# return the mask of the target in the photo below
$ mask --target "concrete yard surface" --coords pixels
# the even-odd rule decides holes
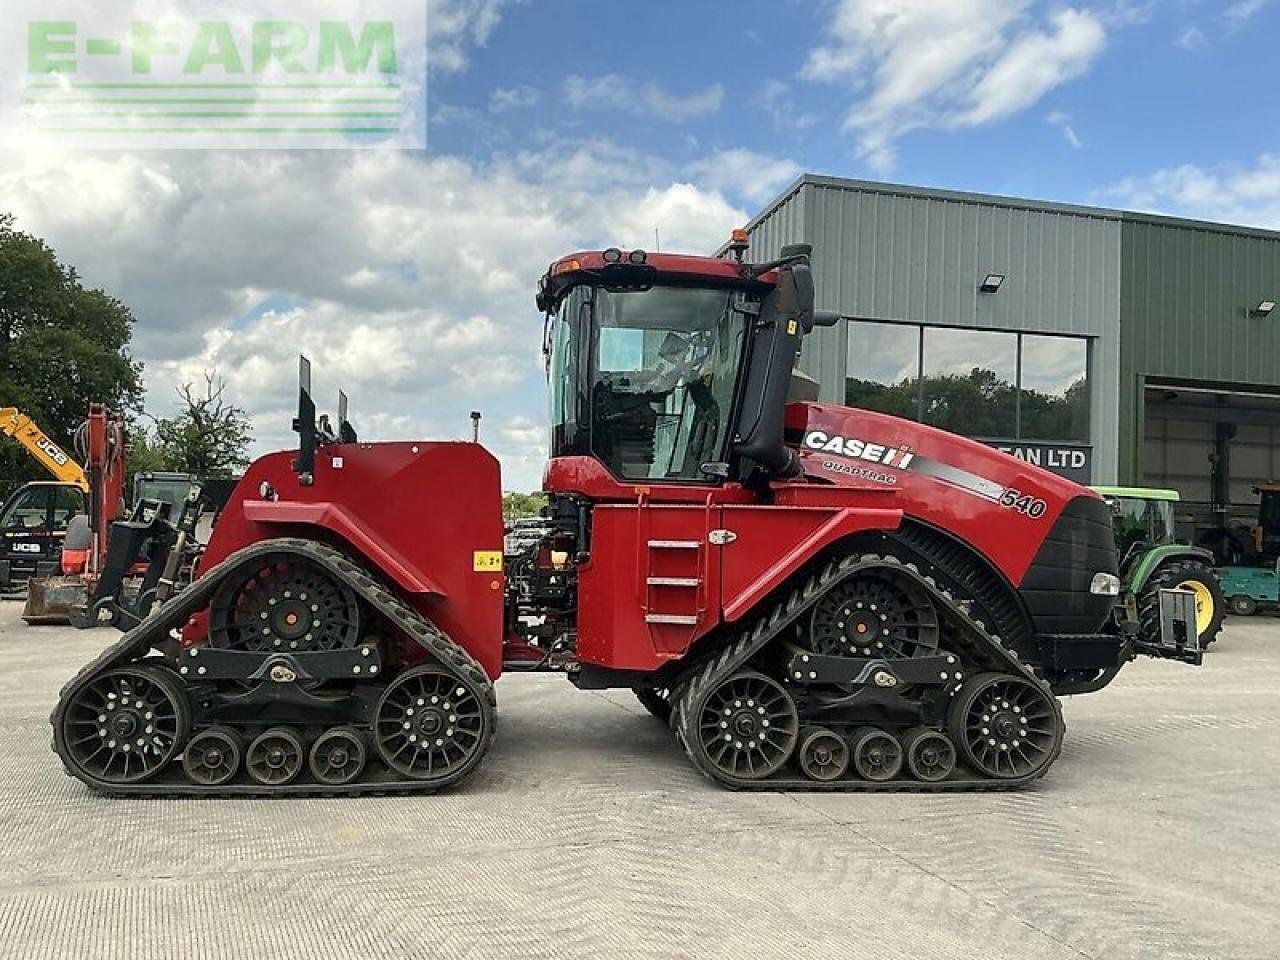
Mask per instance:
[[[1068,733],[1062,757],[1044,780],[1023,792],[969,795],[735,794],[712,787],[689,767],[671,735],[625,692],[581,693],[556,675],[510,677],[499,682],[499,737],[480,771],[460,789],[433,797],[314,800],[125,801],[99,798],[65,775],[50,747],[48,716],[60,685],[117,634],[107,629],[27,628],[9,602],[0,617],[0,958],[180,958],[637,957],[758,958],[771,957],[980,958],[984,959],[1280,958],[1280,620],[1232,621],[1201,669],[1146,661],[1130,665],[1108,690],[1065,701]]]

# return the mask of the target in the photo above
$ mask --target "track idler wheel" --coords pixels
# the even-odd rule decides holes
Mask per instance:
[[[1053,761],[1059,751],[1064,731],[1060,715],[1051,695],[1025,678],[1007,674],[985,673],[965,681],[949,712],[948,731],[966,763],[982,775],[995,779],[1016,779],[1038,774]]]
[[[243,738],[231,728],[215,726],[200,732],[191,739],[184,751],[182,764],[189,781],[202,786],[221,786],[231,781],[238,771],[244,752]]]
[[[925,728],[915,728],[908,733],[902,742],[908,768],[915,779],[925,782],[939,782],[948,778],[956,767],[956,752],[954,746],[945,734]]]
[[[863,727],[855,730],[850,736],[850,746],[854,767],[863,779],[875,782],[892,781],[900,772],[903,760],[903,750],[897,739],[885,731],[875,727]]]
[[[775,680],[759,672],[747,670],[734,674],[706,692],[699,702],[687,704],[684,735],[687,745],[700,752],[705,760],[724,776],[753,780],[765,779],[778,771],[789,760],[799,741],[798,711],[791,695]],[[687,730],[692,719],[694,730]]]
[[[359,777],[364,768],[366,760],[366,750],[363,737],[352,727],[337,727],[322,734],[312,746],[309,757],[309,767],[316,781],[323,784],[336,786],[351,783]]]
[[[828,729],[819,727],[809,729],[803,732],[798,751],[798,759],[801,770],[810,779],[823,782],[833,781],[842,777],[848,770],[850,759],[850,751],[848,743],[839,735]]]
[[[389,684],[379,700],[375,713],[375,744],[384,763],[403,777],[420,781],[453,779],[478,762],[490,738],[490,723],[479,696],[450,673],[432,663],[408,669]]]
[[[251,742],[246,752],[245,767],[249,777],[257,783],[269,786],[281,786],[290,783],[298,777],[305,763],[306,751],[301,736],[289,727],[273,727],[263,732]]]
[[[65,748],[65,758],[86,777],[107,784],[133,784],[147,780],[163,770],[181,749],[190,732],[190,711],[184,687],[172,673],[165,668],[136,665],[109,670],[86,684],[75,694],[65,711],[59,733]]]

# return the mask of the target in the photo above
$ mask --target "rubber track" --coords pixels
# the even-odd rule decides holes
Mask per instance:
[[[950,779],[938,782],[925,782],[906,778],[885,782],[846,779],[824,782],[782,773],[758,781],[726,775],[708,762],[700,750],[692,749],[686,738],[686,704],[700,702],[714,686],[728,679],[769,643],[806,613],[822,595],[841,582],[867,570],[890,568],[919,582],[942,608],[945,616],[981,643],[1013,673],[1037,685],[1053,705],[1061,731],[1066,732],[1060,705],[1044,679],[997,636],[990,633],[982,622],[971,617],[952,595],[913,565],[891,555],[868,554],[833,561],[789,593],[751,627],[678,689],[671,725],[695,768],[713,782],[733,790],[851,792],[966,792],[1007,790],[1019,788],[1043,776],[1059,756],[1063,737],[1058,738],[1049,761],[1038,772],[1018,779]]]
[[[496,732],[496,695],[493,683],[476,660],[418,612],[397,597],[366,570],[339,551],[311,540],[285,538],[263,541],[231,554],[100,654],[63,686],[50,720],[54,733],[52,747],[68,773],[103,795],[125,797],[340,796],[412,793],[431,793],[458,783],[478,767]],[[72,697],[93,678],[103,672],[141,659],[149,650],[167,642],[170,631],[185,624],[190,616],[207,605],[218,586],[242,566],[280,552],[303,556],[349,584],[355,592],[424,649],[428,656],[476,693],[481,704],[487,706],[485,738],[474,761],[447,779],[424,782],[403,779],[361,782],[341,786],[304,783],[275,786],[241,783],[206,788],[190,783],[143,782],[136,784],[112,784],[84,775],[69,762],[60,744],[62,716]]]

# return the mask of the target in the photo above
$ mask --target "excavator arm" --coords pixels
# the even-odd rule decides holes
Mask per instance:
[[[0,408],[0,431],[21,443],[31,455],[49,470],[58,481],[76,485],[87,494],[90,489],[89,480],[81,466],[46,434],[38,426],[30,417],[22,413],[16,407]]]

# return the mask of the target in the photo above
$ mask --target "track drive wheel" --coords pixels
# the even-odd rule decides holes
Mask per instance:
[[[301,772],[305,763],[306,753],[301,736],[293,729],[286,727],[274,727],[266,730],[251,742],[246,752],[245,767],[250,778],[260,784],[270,786],[283,786],[295,780]]]
[[[750,780],[765,779],[780,770],[795,751],[799,738],[799,724],[797,707],[789,692],[772,678],[753,670],[743,670],[703,689],[695,683],[686,694],[692,698],[680,705],[680,737],[697,763],[710,767],[718,776]]]
[[[946,779],[954,770],[956,763],[956,752],[954,746],[944,733],[926,728],[914,728],[904,737],[903,746],[908,768],[915,779],[925,782],[939,782]]]
[[[319,783],[336,786],[351,783],[359,777],[364,768],[366,760],[366,749],[364,740],[358,731],[351,727],[337,727],[323,733],[314,743],[309,754],[309,767],[313,776]]]
[[[107,784],[134,784],[150,779],[166,767],[183,746],[190,732],[190,710],[183,684],[166,668],[133,665],[110,670],[88,682],[75,694],[66,709],[58,732],[64,758],[86,777]]]
[[[243,738],[235,731],[227,727],[215,726],[197,733],[189,742],[184,750],[182,766],[190,782],[203,786],[221,786],[231,781],[238,771],[244,752]]]
[[[898,776],[903,763],[903,750],[896,738],[886,731],[872,727],[862,727],[853,731],[849,740],[853,763],[858,773],[863,779],[875,782],[887,782]]]
[[[671,693],[670,689],[666,687],[639,687],[634,690],[637,699],[644,708],[653,716],[666,724],[670,722],[672,712]]]
[[[983,776],[995,779],[1015,779],[1039,774],[1055,759],[1060,749],[1064,731],[1060,715],[1051,695],[1024,678],[1008,674],[985,673],[966,680],[952,704],[948,719],[948,732],[966,763]]]
[[[840,735],[826,728],[817,727],[805,730],[802,735],[798,752],[798,762],[803,773],[810,779],[822,782],[827,782],[839,779],[845,774],[849,767],[850,755],[849,745]]]
[[[1221,586],[1210,565],[1201,560],[1194,558],[1168,562],[1159,567],[1148,579],[1139,598],[1140,629],[1143,637],[1157,643],[1160,633],[1159,593],[1161,589],[1177,589],[1190,591],[1195,596],[1196,618],[1195,626],[1201,649],[1206,649],[1217,639],[1222,627],[1227,605]]]
[[[404,672],[387,686],[378,702],[375,713],[375,744],[384,763],[402,776],[417,781],[455,780],[478,763],[490,743],[493,726],[486,705],[479,695],[453,675],[435,664],[423,664]]]
[[[940,631],[937,613],[932,599],[909,578],[891,569],[878,569],[864,572],[835,585],[815,605],[810,618],[809,646],[815,653],[836,656],[882,656],[909,657],[930,653],[938,647]]]

